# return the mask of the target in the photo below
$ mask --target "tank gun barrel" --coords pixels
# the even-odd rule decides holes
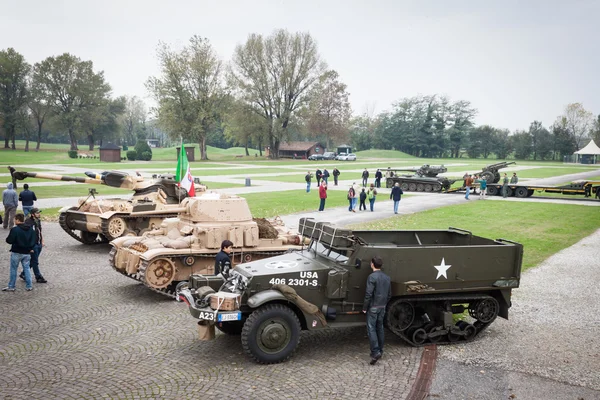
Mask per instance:
[[[87,177],[88,178],[69,176],[35,172],[17,171],[12,167],[9,167],[10,172],[12,177],[17,180],[23,180],[29,177],[32,178],[36,178],[53,180],[64,181],[70,181],[79,183],[96,184],[103,184],[103,180]]]
[[[489,171],[498,170],[506,167],[512,164],[516,164],[516,162],[499,162],[501,163],[490,164],[483,168],[483,171]]]

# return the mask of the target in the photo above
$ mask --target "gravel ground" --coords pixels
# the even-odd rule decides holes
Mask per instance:
[[[600,229],[593,234],[574,245],[552,256],[538,267],[523,274],[520,288],[513,292],[510,320],[499,319],[483,333],[481,339],[463,346],[442,346],[439,350],[439,362],[430,396],[432,398],[484,398],[479,395],[471,397],[474,393],[464,394],[465,380],[468,387],[483,389],[498,394],[513,388],[516,398],[537,399],[555,398],[600,399],[600,261]],[[450,372],[461,376],[460,381],[447,378]],[[549,397],[544,394],[550,387],[554,393]],[[536,386],[541,389],[534,394],[529,391]]]

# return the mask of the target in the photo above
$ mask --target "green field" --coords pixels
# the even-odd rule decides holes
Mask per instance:
[[[450,226],[472,231],[473,234],[495,239],[502,238],[519,242],[524,246],[523,268],[527,269],[538,264],[553,254],[573,244],[592,233],[600,227],[600,213],[597,207],[563,204],[550,204],[534,202],[471,201],[464,204],[449,206],[408,215],[400,215],[384,220],[353,226],[354,229],[378,230],[415,229],[446,229]]]

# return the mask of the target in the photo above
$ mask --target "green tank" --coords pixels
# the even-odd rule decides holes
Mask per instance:
[[[387,188],[392,188],[397,182],[403,191],[432,192],[440,192],[443,190],[448,190],[456,180],[449,179],[438,174],[447,172],[447,168],[443,165],[437,166],[431,166],[426,164],[418,168],[400,168],[392,169],[388,168],[384,170]],[[412,171],[415,175],[397,174],[398,171]]]
[[[134,195],[126,198],[119,197],[104,199],[95,199],[98,192],[94,189],[90,189],[88,197],[79,199],[78,206],[61,208],[59,216],[59,222],[62,229],[75,239],[85,244],[91,244],[111,241],[119,237],[139,235],[161,225],[163,219],[177,216],[180,202],[188,196],[187,190],[179,187],[172,174],[159,175],[151,179],[146,179],[141,176],[133,176],[120,171],[108,171],[98,174],[91,172],[86,172],[86,177],[78,177],[34,172],[16,171],[13,167],[9,167],[13,179],[23,180],[29,177],[43,179],[101,185],[132,190]],[[205,191],[207,187],[196,181],[195,188],[197,193]]]
[[[511,291],[519,286],[523,249],[521,244],[503,239],[493,240],[473,235],[470,231],[453,228],[446,230],[358,231],[339,228],[326,222],[317,223],[311,219],[301,219],[299,232],[311,242],[306,248],[276,257],[238,265],[227,280],[214,276],[192,275],[186,287],[180,287],[177,296],[187,304],[192,316],[199,320],[198,327],[201,338],[213,338],[214,327],[228,334],[240,334],[244,351],[258,363],[278,363],[290,357],[299,343],[300,331],[366,325],[366,318],[362,310],[371,257],[378,256],[384,260],[383,271],[391,277],[393,296],[386,308],[385,323],[390,331],[410,345],[463,343],[473,340],[499,316],[507,319],[511,301]]]

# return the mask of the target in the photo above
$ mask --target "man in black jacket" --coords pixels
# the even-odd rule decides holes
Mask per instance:
[[[47,283],[47,280],[43,276],[40,271],[39,266],[39,257],[43,248],[44,244],[40,215],[41,210],[35,207],[31,209],[30,217],[25,220],[24,224],[28,226],[33,229],[36,235],[36,242],[34,246],[33,252],[31,256],[30,266],[34,273],[35,278],[37,283]],[[21,279],[25,280],[24,271],[19,275]]]
[[[231,254],[233,243],[229,240],[224,240],[221,245],[221,251],[216,255],[215,262],[215,275],[221,274],[225,280],[229,277],[229,272],[232,266],[231,265],[230,252]]]
[[[379,170],[381,169],[377,169],[375,176],[375,186],[376,188],[380,188],[381,186],[381,180],[383,176],[381,171]]]
[[[394,213],[396,214],[398,213],[398,209],[399,203],[401,199],[401,195],[404,193],[400,187],[398,182],[396,182],[393,187],[390,194],[390,199],[393,199],[394,203]]]
[[[332,172],[334,179],[334,185],[337,186],[338,184],[338,178],[340,174],[340,171],[335,167]]]
[[[31,292],[32,288],[32,282],[30,270],[30,259],[36,239],[35,232],[28,226],[24,224],[24,215],[20,213],[15,215],[14,220],[16,225],[11,229],[7,238],[6,243],[11,244],[10,271],[9,285],[1,291],[11,292],[15,291],[18,266],[21,264],[25,274],[26,290]]]
[[[391,278],[380,270],[383,264],[381,257],[376,256],[371,259],[371,268],[373,272],[368,276],[366,291],[363,306],[363,313],[367,313],[367,331],[370,343],[371,359],[370,364],[374,365],[382,356],[384,344],[384,331],[383,322],[387,303],[391,298]]]
[[[19,201],[21,201],[24,214],[25,217],[27,217],[32,209],[33,209],[34,201],[38,201],[34,192],[29,190],[29,185],[24,183],[23,187],[24,189],[19,195]]]
[[[367,169],[365,168],[362,174],[362,186],[365,187],[366,187],[368,183],[369,173]]]

